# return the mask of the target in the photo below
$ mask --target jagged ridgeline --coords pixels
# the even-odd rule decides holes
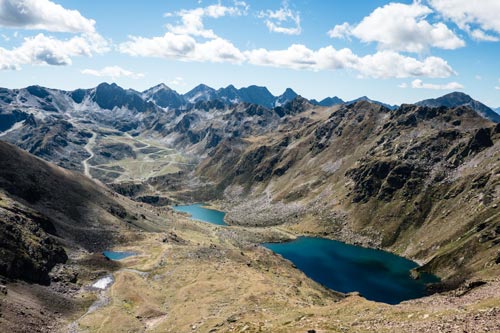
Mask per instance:
[[[231,85],[217,90],[202,84],[182,95],[162,84],[141,92],[103,83],[95,88],[63,91],[34,86],[18,90],[1,89],[0,94],[1,139],[17,145],[31,153],[65,168],[85,173],[117,192],[135,200],[161,206],[177,202],[219,200],[227,206],[229,223],[247,226],[282,225],[290,230],[328,236],[348,242],[383,248],[426,263],[421,269],[439,274],[443,279],[458,280],[477,274],[492,274],[498,260],[499,226],[499,115],[485,105],[462,93],[453,93],[437,99],[398,106],[393,106],[364,97],[346,102],[337,97],[330,97],[320,101],[304,99],[289,88],[281,96],[274,96],[264,87],[252,86],[238,89]]]
[[[203,84],[182,95],[162,84],[142,92],[103,83],[95,88],[64,91],[35,86],[22,89],[0,89],[0,330],[16,332],[87,329],[91,331],[131,330],[183,331],[260,331],[263,321],[286,331],[302,331],[311,327],[344,324],[357,330],[361,319],[368,331],[405,326],[408,332],[417,327],[435,327],[436,320],[456,323],[457,319],[483,328],[496,326],[500,261],[500,130],[498,114],[465,94],[454,93],[432,100],[395,106],[362,97],[347,103],[335,96],[319,101],[305,99],[290,89],[275,97],[264,87],[213,89]],[[315,283],[289,262],[256,244],[289,240],[304,234],[390,251],[422,264],[410,274],[424,282],[430,272],[442,279],[431,291],[455,290],[393,306],[368,301],[356,295],[346,296]],[[196,222],[172,211],[171,204],[209,202],[226,211],[223,226]],[[108,260],[100,253],[105,250],[134,254],[123,261]]]
[[[87,168],[90,175],[133,199],[158,205],[166,205],[176,201],[218,199],[232,202],[228,217],[234,224],[251,225],[287,224],[300,229],[306,220],[310,232],[325,233],[349,242],[359,242],[388,249],[429,263],[423,268],[452,277],[469,273],[470,265],[480,266],[495,260],[496,242],[498,187],[498,114],[463,93],[453,93],[434,100],[427,100],[412,105],[392,106],[363,97],[346,103],[335,97],[318,102],[306,100],[289,89],[276,98],[264,87],[252,86],[240,89],[231,86],[217,90],[201,84],[183,96],[162,84],[140,93],[104,83],[93,89],[80,89],[69,92],[34,86],[17,90],[1,89],[1,138],[62,167],[82,172]],[[259,204],[259,213],[252,210],[253,204]]]

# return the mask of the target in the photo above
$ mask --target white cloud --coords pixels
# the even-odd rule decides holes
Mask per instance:
[[[350,39],[350,37],[352,33],[352,27],[349,23],[345,22],[344,23],[340,25],[336,25],[334,28],[329,31],[328,30],[328,35],[332,38],[341,38]]]
[[[219,37],[203,42],[197,42],[193,37],[186,35],[180,35],[168,32],[164,36],[151,38],[137,37],[132,36],[128,42],[123,43],[119,46],[119,50],[123,53],[135,56],[152,57],[156,57],[186,61],[213,62],[220,62],[241,63],[244,59],[243,55],[239,49],[235,47],[232,43]]]
[[[328,70],[345,69],[357,71],[362,77],[385,78],[399,78],[425,76],[430,77],[447,77],[456,73],[443,59],[435,57],[428,57],[421,61],[411,57],[404,56],[392,51],[380,51],[372,55],[360,56],[354,54],[351,50],[346,48],[338,50],[330,46],[319,49],[315,51],[309,49],[303,45],[292,45],[288,49],[284,50],[269,51],[264,49],[246,51],[247,61],[252,64],[257,65],[298,69],[321,70]]]
[[[344,69],[357,71],[362,77],[387,78],[402,78],[423,76],[441,78],[456,74],[446,61],[437,57],[428,57],[422,60],[402,55],[392,51],[380,51],[372,55],[360,56],[355,54],[348,48],[338,50],[330,46],[316,50],[312,50],[301,44],[295,44],[286,49],[281,50],[253,49],[246,51],[241,51],[229,41],[219,38],[213,39],[206,42],[197,42],[194,38],[184,35],[176,35],[168,31],[164,36],[151,38],[137,37],[131,37],[130,41],[121,44],[119,48],[121,52],[133,56],[154,57],[186,61],[211,62],[247,63],[260,66],[266,66],[295,69],[315,70],[313,71]]]
[[[500,90],[500,86],[495,86],[495,90]]]
[[[498,41],[500,34],[500,21],[498,17],[500,10],[500,1],[496,0],[483,0],[479,1],[461,0],[429,0],[430,5],[443,16],[457,24],[462,29],[468,32],[474,39],[489,41]],[[496,34],[492,35],[487,32]]]
[[[455,90],[464,89],[463,85],[457,82],[452,82],[445,84],[437,84],[425,83],[421,80],[420,79],[416,79],[411,82],[411,87],[417,89],[422,89],[443,90]],[[409,85],[403,84],[399,86],[403,88],[409,87],[407,86]]]
[[[441,58],[431,56],[420,60],[407,56],[402,55],[392,51],[380,51],[372,55],[361,57],[359,63],[356,67],[361,75],[378,78],[393,78],[416,77],[423,76],[427,77],[440,78],[448,77],[456,74],[446,61]]]
[[[65,9],[60,5],[48,0],[0,0],[0,26],[12,28],[20,28],[27,29],[44,30],[56,32],[89,33],[95,32],[95,21],[84,17],[76,10]]]
[[[0,48],[0,70],[9,69],[20,69],[22,65],[30,64],[39,65],[71,65],[73,56],[91,56],[96,53],[103,53],[109,50],[108,42],[95,31],[95,20],[84,18],[78,11],[67,9],[49,0],[0,0],[0,26],[14,28],[72,33],[80,35],[64,40],[40,33],[34,36],[26,37],[20,46],[10,49]],[[17,30],[12,36],[18,37]]]
[[[205,28],[203,18],[207,17],[214,18],[218,18],[226,16],[239,16],[247,14],[248,6],[244,1],[235,1],[233,6],[230,7],[219,4],[187,10],[182,10],[175,13],[168,13],[164,15],[168,17],[175,16],[181,17],[181,22],[176,25],[169,24],[166,26],[168,31],[163,36],[150,38],[134,36],[129,36],[129,41],[119,45],[120,52],[134,56],[157,57],[184,61],[241,63],[244,59],[244,57],[240,50],[229,41],[216,35],[212,30]],[[200,42],[199,38],[206,39]]]
[[[157,57],[187,61],[212,62],[220,62],[241,63],[244,59],[242,52],[229,41],[218,36],[211,30],[204,27],[203,17],[218,18],[225,16],[237,16],[246,15],[249,6],[244,1],[235,1],[234,6],[229,7],[218,4],[206,7],[189,10],[182,10],[175,13],[168,13],[164,15],[168,17],[177,16],[181,18],[180,24],[175,25],[169,24],[166,26],[168,31],[164,35],[159,37],[147,38],[135,36],[129,36],[129,41],[119,45],[120,52],[134,56]],[[206,40],[202,41],[195,38],[203,38]]]
[[[331,46],[327,46],[316,50],[312,50],[301,44],[294,44],[286,49],[278,50],[270,50],[262,48],[252,48],[244,51],[235,46],[232,42],[218,36],[211,30],[207,30],[203,23],[203,17],[211,17],[215,18],[227,15],[242,15],[246,14],[247,7],[245,3],[235,2],[235,7],[228,7],[217,5],[189,10],[183,10],[167,16],[180,16],[182,23],[176,26],[171,25],[167,26],[168,31],[162,36],[149,38],[137,36],[129,36],[129,41],[119,44],[119,51],[132,56],[163,58],[184,61],[213,62],[223,62],[241,64],[245,63],[260,66],[268,66],[301,70],[332,70],[343,69],[355,71],[362,77],[385,78],[429,77],[440,78],[447,77],[456,74],[444,59],[436,57],[428,57],[420,59],[402,55],[392,50],[383,50],[370,55],[360,56],[355,54],[348,48],[338,50]],[[268,12],[264,13],[268,19],[283,21],[289,18],[288,8],[284,7],[284,11]]]
[[[353,36],[364,42],[376,42],[379,49],[420,53],[425,51],[432,47],[444,49],[455,49],[465,46],[465,42],[460,38],[444,24],[440,22],[432,24],[427,21],[426,17],[433,12],[429,7],[423,5],[418,1],[409,5],[400,3],[391,3],[376,9],[369,15],[364,18],[359,24],[352,26],[347,23],[336,26],[327,33],[334,38],[345,38],[349,36]]]
[[[273,32],[286,34],[291,35],[298,35],[302,32],[300,13],[296,11],[292,11],[288,6],[288,2],[284,1],[282,4],[282,7],[275,11],[269,10],[259,12],[258,17],[265,19],[265,23],[269,31]]]
[[[164,17],[171,17],[176,16],[181,18],[181,22],[177,25],[169,24],[165,25],[172,34],[183,35],[197,36],[210,39],[217,38],[217,35],[210,29],[205,29],[203,19],[204,17],[217,18],[228,16],[237,16],[246,15],[248,6],[244,1],[236,1],[232,7],[224,6],[220,4],[221,3],[202,8],[197,8],[190,10],[182,10],[175,13],[166,13]]]
[[[108,50],[107,42],[98,34],[85,34],[80,36],[76,36],[66,40],[59,40],[41,33],[35,36],[25,38],[21,46],[10,50],[6,49],[0,47],[0,70],[11,69],[20,69],[21,66],[26,64],[49,65],[70,65],[72,62],[71,58],[75,56],[91,56],[95,53],[102,53]]]
[[[486,41],[495,42],[500,40],[498,37],[490,35],[479,29],[477,29],[470,31],[470,33],[471,37],[477,40],[482,41]]]
[[[103,68],[100,70],[89,69],[85,69],[81,71],[82,74],[91,75],[99,77],[109,77],[115,79],[122,77],[127,77],[137,79],[144,77],[144,73],[135,73],[131,71],[122,68],[118,66],[109,66]]]

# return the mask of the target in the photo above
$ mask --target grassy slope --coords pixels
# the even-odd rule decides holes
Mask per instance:
[[[81,213],[81,206],[53,205],[71,202],[77,198],[86,199],[85,207],[94,207],[93,214],[82,214],[82,225],[74,225],[77,233],[87,234],[88,230],[96,230],[102,221],[102,231],[111,233],[113,241],[120,241],[113,249],[135,251],[140,254],[118,263],[103,260],[101,256],[80,251],[74,252],[66,266],[68,271],[76,270],[78,274],[77,282],[62,281],[46,287],[18,282],[8,282],[6,295],[0,294],[1,310],[0,329],[13,332],[35,331],[52,332],[58,329],[63,333],[75,328],[95,332],[166,332],[205,332],[215,329],[219,332],[245,331],[302,332],[312,329],[322,332],[362,332],[383,331],[394,332],[435,331],[437,325],[450,328],[466,328],[473,324],[476,330],[493,329],[498,322],[500,300],[498,280],[463,294],[452,294],[413,301],[397,306],[390,306],[367,301],[357,296],[345,298],[324,288],[308,279],[288,262],[266,250],[252,244],[265,240],[276,240],[291,237],[280,228],[262,229],[235,227],[219,227],[189,220],[168,210],[156,210],[146,205],[142,206],[109,192],[85,178],[50,165],[8,146],[0,146],[31,183],[13,173],[4,171],[3,186],[9,199],[1,201],[6,203],[18,200],[28,209],[36,209],[48,213],[56,228],[61,228],[60,216],[67,214],[67,221],[78,222],[70,213],[73,209]],[[97,279],[111,272],[116,281],[109,291],[98,293],[88,288]],[[126,210],[125,221],[109,212],[108,207],[119,204]],[[85,314],[90,304],[99,297],[110,301],[89,314]],[[35,200],[26,196],[34,187],[44,195]],[[139,219],[129,228],[126,219],[138,213]],[[74,247],[78,246],[80,238],[74,236],[66,241]],[[144,232],[139,227],[143,227],[154,232]],[[98,221],[85,219],[96,216]],[[23,185],[15,189],[13,184]]]
[[[165,244],[159,235],[151,235],[120,249],[138,251],[141,255],[124,260],[122,264],[127,270],[121,269],[114,274],[116,281],[107,294],[110,299],[109,305],[79,319],[78,327],[89,332],[171,332],[306,332],[314,328],[317,332],[435,332],[437,327],[450,330],[469,329],[473,327],[475,331],[494,330],[500,315],[500,292],[498,280],[468,292],[462,291],[407,302],[394,306],[368,301],[358,296],[343,297],[325,289],[308,279],[288,262],[260,247],[246,246],[238,240],[238,233],[244,230],[233,227],[222,228],[199,222],[193,222],[180,217],[170,227],[175,230],[178,242],[170,240]]]
[[[0,188],[10,197],[48,217],[55,228],[53,234],[69,246],[80,246],[90,250],[101,250],[110,243],[120,239],[119,231],[123,229],[138,228],[154,231],[161,229],[161,224],[155,212],[148,212],[143,209],[137,208],[138,204],[117,195],[82,175],[53,165],[35,157],[7,143],[0,142]]]
[[[427,264],[425,268],[445,278],[461,279],[472,276],[493,276],[498,273],[498,265],[493,264],[497,256],[499,235],[495,230],[500,224],[498,206],[500,202],[499,183],[500,129],[468,109],[427,109],[408,106],[396,111],[389,111],[363,101],[350,108],[311,110],[294,118],[273,133],[238,144],[231,142],[224,143],[198,169],[199,175],[219,184],[219,191],[230,205],[229,221],[234,224],[249,225],[282,224],[299,233],[315,233],[350,242],[385,248]],[[485,133],[492,144],[481,142],[481,133]]]

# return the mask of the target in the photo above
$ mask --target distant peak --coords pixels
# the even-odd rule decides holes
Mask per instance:
[[[200,84],[196,86],[193,90],[214,90],[214,89],[204,84]]]
[[[171,90],[171,88],[166,85],[167,84],[161,83],[153,87],[155,88],[162,89]]]
[[[465,96],[470,97],[470,96],[462,92],[458,91],[454,91],[454,92],[449,93],[443,96],[453,95],[460,96]]]
[[[100,83],[97,87],[97,88],[110,87],[115,88],[119,87],[116,83],[112,82],[111,84],[107,82],[104,82]]]
[[[246,88],[246,89],[257,90],[268,91],[267,87],[263,86],[251,85]]]
[[[462,92],[456,91],[442,96],[441,98],[452,98],[464,100],[472,100],[472,97]]]
[[[297,93],[291,88],[286,88],[283,94],[284,95],[297,95]]]
[[[164,90],[169,91],[173,90],[165,84],[164,83],[160,83],[144,91],[143,93],[155,93]]]

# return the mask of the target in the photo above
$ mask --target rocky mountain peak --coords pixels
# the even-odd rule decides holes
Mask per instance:
[[[492,121],[496,122],[500,122],[500,115],[482,103],[474,99],[470,96],[464,93],[460,92],[453,92],[437,98],[424,100],[416,103],[416,105],[434,107],[438,107],[442,106],[451,107],[468,106],[475,110],[479,114],[483,117]]]

